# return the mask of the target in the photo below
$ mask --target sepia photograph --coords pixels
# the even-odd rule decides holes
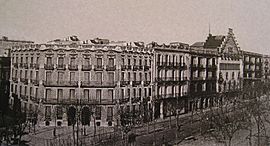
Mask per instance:
[[[0,146],[270,146],[270,24],[270,1],[263,0],[146,0],[0,0]]]

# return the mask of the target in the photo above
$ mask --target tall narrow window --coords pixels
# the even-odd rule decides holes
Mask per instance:
[[[129,99],[131,95],[130,90],[130,89],[127,90],[128,97]]]
[[[113,119],[113,107],[108,107],[107,110],[107,121],[112,121]]]
[[[45,109],[45,119],[50,120],[51,118],[51,106],[46,106]]]
[[[122,58],[122,65],[125,65],[125,58]]]
[[[85,66],[89,66],[90,64],[90,58],[85,58],[84,60],[84,64]]]
[[[36,71],[36,80],[39,80],[39,71]]]
[[[108,91],[109,96],[108,96],[111,101],[115,100],[114,99],[114,97],[113,90],[111,89],[109,90]]]
[[[131,65],[131,61],[129,57],[128,61],[128,65]]]
[[[36,100],[37,99],[39,94],[38,92],[39,92],[38,88],[36,88],[35,95]]]
[[[47,64],[50,64],[48,65],[52,64],[52,58],[51,57],[47,57]]]
[[[97,83],[100,84],[102,83],[102,73],[101,72],[97,72],[96,75]]]
[[[58,83],[59,83],[63,82],[64,78],[64,73],[62,72],[58,72]]]
[[[128,72],[128,81],[131,81],[131,74],[132,73]]]
[[[144,91],[144,96],[147,97],[147,88],[145,88]]]
[[[121,99],[124,99],[125,95],[124,94],[124,89],[121,89]]]
[[[139,93],[138,97],[141,97],[142,95],[142,90],[143,89],[139,88]]]
[[[136,73],[134,71],[133,80],[136,81],[137,80],[136,77]]]
[[[133,89],[133,97],[136,97],[136,89]]]
[[[88,89],[84,89],[84,99],[90,100],[89,99],[89,90]]]
[[[36,64],[39,64],[39,57],[37,57],[36,60]]]
[[[51,79],[51,72],[46,72],[46,81],[51,81],[52,77]]]
[[[57,92],[57,99],[58,101],[63,99],[63,89],[58,89]]]
[[[50,99],[51,95],[51,89],[46,89],[45,97],[46,101],[48,99]]]
[[[58,66],[59,64],[62,68],[64,64],[64,58],[63,57],[59,57],[58,60]]]
[[[139,73],[139,81],[142,81],[142,73]]]
[[[114,73],[108,73],[108,75],[109,79],[108,79],[110,84],[113,84],[114,82]]]
[[[26,64],[28,64],[28,57],[26,57]]]
[[[142,66],[142,60],[140,59],[139,61],[139,65]]]
[[[90,80],[90,73],[88,72],[84,72],[84,81],[89,82]]]
[[[124,74],[126,73],[122,72],[121,75],[121,81],[124,81]]]
[[[102,58],[97,58],[97,66],[102,66]]]
[[[32,65],[33,63],[33,57],[31,57],[30,62]]]
[[[75,65],[75,59],[77,58],[71,58],[70,61],[70,65],[73,66]]]
[[[98,89],[96,91],[96,99],[100,104],[101,100],[101,91],[102,90]]]
[[[33,71],[31,69],[30,74],[30,79],[34,78],[33,77]]]
[[[28,71],[26,69],[25,71],[25,78],[26,80],[28,76],[26,75],[28,75]]]
[[[33,89],[34,88],[30,87],[29,95],[32,96],[33,94]]]
[[[70,72],[70,81],[75,81],[75,72]]]
[[[109,62],[108,65],[112,67],[113,65],[114,67],[114,58],[109,58]]]
[[[96,120],[101,120],[101,113],[102,115],[101,111],[101,107],[96,107],[96,111],[95,115],[96,113],[95,117],[96,115]]]
[[[70,99],[74,99],[75,97],[75,89],[70,89]]]
[[[136,59],[134,59],[134,64],[132,65],[136,65]]]

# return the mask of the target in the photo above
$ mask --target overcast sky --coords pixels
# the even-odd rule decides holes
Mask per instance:
[[[237,40],[242,50],[254,51],[266,54],[270,54],[268,47],[270,43],[270,0],[172,0],[77,0],[0,0],[0,36],[5,35],[12,39],[17,39],[32,40],[39,43],[58,38],[63,38],[69,35],[78,35],[80,39],[89,39],[97,37],[113,40],[136,41],[146,41],[144,42],[156,41],[159,43],[165,43],[177,41],[192,44],[198,41],[205,41],[208,35],[209,23],[211,27],[211,33],[214,35],[220,34],[226,35],[229,27],[233,28]]]

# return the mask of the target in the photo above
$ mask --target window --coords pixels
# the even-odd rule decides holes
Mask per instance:
[[[84,99],[90,100],[89,99],[89,90],[88,89],[84,89]]]
[[[74,99],[75,97],[75,89],[70,89],[70,99]]]
[[[124,95],[125,97],[124,93],[124,89],[121,89],[121,99],[124,99]]]
[[[140,58],[139,63],[140,67],[142,64],[142,60]]]
[[[228,72],[226,72],[226,80],[228,80]]]
[[[62,72],[58,72],[58,82],[61,83],[64,79],[64,73]]]
[[[25,70],[25,79],[27,79],[28,72],[29,71]]]
[[[107,121],[112,121],[113,119],[113,107],[108,107],[107,110]]]
[[[51,81],[51,72],[46,72],[46,81]]]
[[[101,91],[102,90],[98,89],[96,91],[96,99],[100,104],[101,100]]]
[[[30,88],[29,95],[32,96],[33,92],[33,88],[31,86]]]
[[[27,95],[27,86],[25,86],[24,91],[25,92],[24,95]]]
[[[108,65],[112,67],[113,65],[114,67],[114,58],[109,58],[109,62]]]
[[[39,73],[40,72],[36,71],[36,80],[39,80]]]
[[[144,91],[144,96],[147,97],[147,88],[145,88]]]
[[[101,120],[101,107],[96,107],[96,120]]]
[[[57,120],[58,119],[62,119],[63,117],[63,111],[61,106],[57,106],[56,109]]]
[[[22,78],[23,74],[21,69],[20,72],[20,78]]]
[[[75,72],[70,72],[70,81],[75,81]]]
[[[122,65],[125,65],[125,60],[126,59],[122,58]]]
[[[46,91],[45,95],[46,93],[45,98],[46,100],[50,98],[51,96],[51,89],[46,89]],[[37,94],[37,93],[36,92],[36,94]]]
[[[126,73],[122,72],[121,75],[121,81],[124,81],[124,74]]]
[[[149,88],[149,96],[151,96],[151,88]]]
[[[127,90],[128,97],[129,99],[131,95],[130,90],[130,89]]]
[[[52,64],[52,58],[51,57],[47,57],[47,64]]]
[[[108,79],[110,84],[113,84],[114,82],[114,73],[110,73],[112,72],[108,73],[108,75],[109,79]]]
[[[46,106],[45,109],[45,118],[46,120],[50,120],[51,116],[51,106]]]
[[[36,60],[36,64],[39,64],[39,57],[37,57]]]
[[[102,66],[102,58],[97,58],[97,66]]]
[[[102,83],[102,73],[101,72],[97,72],[96,74],[96,78],[99,85],[100,84]]]
[[[136,89],[133,89],[133,97],[136,97]]]
[[[57,92],[57,100],[59,100],[63,99],[63,89],[58,89]]]
[[[88,72],[84,72],[84,81],[85,81],[89,82],[90,80],[90,73]]]
[[[134,59],[134,64],[132,65],[136,65],[136,59]]]
[[[35,95],[36,100],[38,97],[38,93],[39,95],[38,90],[38,88],[36,88]]]
[[[21,62],[19,63],[23,63],[23,57],[21,57]]]
[[[129,71],[128,74],[128,81],[131,81],[131,75]]]
[[[145,59],[144,65],[147,66],[147,59]]]
[[[28,64],[28,57],[26,57],[26,64]]]
[[[139,95],[137,96],[141,97],[142,95],[142,91],[140,87],[139,90]]]
[[[142,81],[142,73],[139,73],[139,81]]]
[[[131,61],[129,57],[128,61],[128,65],[131,65]]]
[[[113,90],[109,89],[111,90],[108,90],[109,97],[108,95],[109,98],[109,100],[110,98],[113,102],[114,98]]]
[[[136,77],[136,73],[134,72],[133,78],[134,76],[133,80],[136,81],[137,80]]]
[[[234,79],[235,75],[233,71],[232,74],[232,79]]]
[[[58,60],[58,65],[64,65],[64,58],[63,57],[59,57]]]
[[[84,64],[85,66],[89,66],[90,64],[90,58],[85,58],[84,60]]]
[[[33,57],[31,57],[30,62],[32,65],[33,63]]]
[[[76,58],[70,58],[70,65],[73,66],[75,65]]]
[[[30,71],[30,79],[34,78],[33,77],[33,71]]]

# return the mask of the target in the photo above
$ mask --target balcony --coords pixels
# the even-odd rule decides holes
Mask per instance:
[[[149,86],[151,82],[152,81],[144,81],[144,86]]]
[[[179,77],[164,77],[162,78],[156,78],[156,83],[157,81],[158,85],[181,85],[186,83],[187,79],[187,77],[183,77],[182,81]]]
[[[44,64],[44,69],[47,70],[53,70],[54,69],[54,65],[52,64]]]
[[[131,65],[127,65],[127,70],[131,70],[132,69]]]
[[[22,68],[23,67],[23,63],[21,63],[18,65]]]
[[[14,77],[12,77],[12,80],[14,83],[18,83],[18,78]]]
[[[186,70],[187,69],[187,65],[185,64],[180,64],[180,70]]]
[[[57,64],[57,70],[65,70],[66,68],[67,67],[63,64]]]
[[[124,99],[119,99],[119,104],[124,104],[129,102],[129,98],[122,98]]]
[[[121,65],[121,71],[123,71],[127,70],[127,65]]]
[[[133,67],[133,71],[135,71],[140,70],[140,69],[139,65],[134,65]]]
[[[197,66],[198,70],[204,70],[205,68],[203,64],[200,64]]]
[[[38,98],[34,97],[35,96],[30,96],[30,100],[33,102],[38,103],[39,102]]]
[[[141,85],[141,81],[132,81],[132,86],[136,86]]]
[[[81,83],[81,87],[85,87],[96,88],[112,88],[116,87],[117,83],[118,82],[107,82],[93,81],[82,81]]]
[[[141,101],[141,97],[134,97],[132,98],[131,99],[132,104],[133,103],[137,103]]]
[[[28,101],[28,96],[26,95],[22,95],[21,93],[20,98],[21,99],[24,101]]]
[[[102,65],[95,65],[94,68],[95,71],[103,71],[104,70],[104,66]]]
[[[13,63],[13,66],[16,68],[18,68],[18,63]]]
[[[33,79],[31,79],[31,83],[35,85],[36,86],[40,85],[39,84],[39,80]]]
[[[217,66],[215,65],[207,65],[206,68],[208,70],[216,70],[217,68]]]
[[[148,71],[150,68],[150,66],[145,65],[144,67],[144,71]]]
[[[130,81],[120,81],[120,86],[122,87],[126,86],[130,84]]]
[[[46,87],[78,87],[78,81],[43,81],[43,85]]]
[[[23,65],[25,69],[28,69],[28,63],[24,63],[24,65]]]
[[[112,65],[107,65],[106,68],[107,71],[115,71],[116,69],[116,65],[110,66]]]
[[[139,70],[143,70],[143,66],[141,65],[139,65]]]
[[[68,67],[69,70],[74,70],[74,71],[78,70],[78,65],[73,65],[69,64]]]
[[[33,64],[33,66],[37,71],[39,68],[39,64]]]
[[[28,78],[26,78],[22,81],[26,86],[28,83]]]
[[[175,94],[160,94],[162,95],[157,95],[154,97],[156,100],[165,99],[177,98],[179,96]]]
[[[92,65],[82,65],[82,71],[90,71],[92,69]]]

